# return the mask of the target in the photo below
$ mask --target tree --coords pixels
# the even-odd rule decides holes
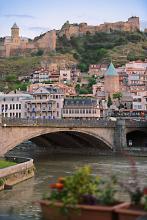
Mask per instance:
[[[109,94],[108,99],[107,105],[109,108],[112,104],[112,101],[110,96]]]
[[[119,101],[122,96],[122,93],[120,92],[115,93],[113,95],[113,99],[118,99]]]
[[[42,56],[44,52],[42,49],[39,49],[36,54],[36,56]]]
[[[80,92],[80,84],[76,84],[75,89],[77,94],[78,93]]]
[[[86,72],[88,70],[88,66],[84,63],[80,63],[79,66],[79,67],[81,71],[82,72]]]

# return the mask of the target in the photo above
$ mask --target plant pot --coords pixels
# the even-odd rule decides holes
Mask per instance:
[[[61,211],[61,207],[64,205],[61,203],[54,203],[54,206],[50,201],[46,200],[42,200],[38,203],[40,203],[42,211],[42,214],[45,220],[117,220],[117,215],[114,211],[114,209],[119,205],[113,206],[94,205],[78,205],[74,208],[70,207],[67,209],[69,210],[68,215],[64,215]]]
[[[135,205],[134,207],[129,203],[126,203],[122,204],[119,206],[115,208],[115,211],[118,215],[118,220],[135,220],[139,217],[142,216],[147,215],[147,212],[142,209],[142,211],[140,207],[136,208],[135,209]]]

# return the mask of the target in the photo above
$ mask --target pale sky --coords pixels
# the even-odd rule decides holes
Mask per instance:
[[[70,23],[75,23],[86,22],[91,25],[97,25],[106,22],[126,21],[129,17],[134,16],[139,16],[140,18],[142,28],[147,27],[147,0],[0,0],[0,37],[9,36],[11,27],[15,21],[20,28],[20,35],[23,36],[32,38],[45,32],[52,29],[59,29],[68,19]]]

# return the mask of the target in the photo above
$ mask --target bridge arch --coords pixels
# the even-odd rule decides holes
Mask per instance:
[[[126,134],[127,146],[129,147],[142,148],[146,148],[147,150],[147,130],[145,129],[129,129],[129,130]]]
[[[49,134],[48,142],[50,138],[50,137],[55,135],[58,134],[66,136],[72,136],[72,139],[75,139],[75,141],[81,139],[81,141],[85,141],[87,144],[89,139],[93,143],[92,146],[94,146],[94,142],[96,143],[96,147],[99,147],[98,144],[102,146],[101,149],[108,150],[112,151],[113,147],[113,137],[112,131],[110,132],[105,128],[98,129],[90,128],[54,128],[56,127],[51,128],[47,127],[43,128],[37,127],[32,127],[32,129],[26,127],[14,128],[9,127],[7,128],[7,133],[9,130],[9,140],[6,136],[5,145],[5,149],[3,149],[3,154],[4,154],[15,147],[16,146],[26,141],[30,140],[34,142],[35,142],[35,138],[37,141],[37,138],[41,137],[45,139]],[[109,141],[109,136],[111,137],[112,141],[110,139]],[[19,133],[16,137],[17,132],[19,132]],[[2,154],[1,151],[0,154]],[[12,142],[11,140],[12,137]]]

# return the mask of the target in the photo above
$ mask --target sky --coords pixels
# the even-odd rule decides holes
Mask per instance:
[[[141,23],[141,29],[147,27],[147,0],[0,0],[0,37],[10,36],[11,28],[15,21],[20,28],[20,35],[26,37],[33,38],[49,30],[56,29],[60,29],[67,20],[71,23],[75,23],[86,22],[91,25],[97,25],[106,22],[127,21],[128,18],[132,16],[139,16]]]

